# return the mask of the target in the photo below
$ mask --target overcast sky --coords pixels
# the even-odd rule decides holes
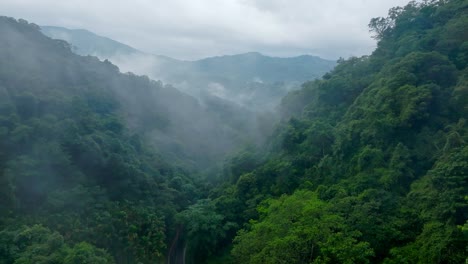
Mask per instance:
[[[368,54],[375,48],[375,42],[370,37],[367,25],[371,18],[386,15],[389,8],[406,4],[409,0],[125,0],[0,0],[0,11],[2,15],[25,19],[40,25],[62,26],[69,28],[83,28],[124,43],[146,52],[164,55],[180,59],[196,59],[211,56],[257,51],[265,54],[282,57],[309,54],[331,59]]]

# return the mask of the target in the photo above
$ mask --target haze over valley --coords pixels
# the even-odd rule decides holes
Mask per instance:
[[[96,35],[86,30],[70,30],[65,28],[41,26],[42,32],[51,38],[64,40],[70,43],[77,54],[96,56],[102,60],[106,59],[117,65],[123,73],[128,71],[138,74],[146,75],[153,79],[162,81],[171,85],[184,92],[204,101],[210,97],[218,97],[254,111],[272,111],[279,103],[282,97],[290,91],[299,89],[302,82],[319,78],[334,67],[335,62],[308,55],[286,58],[269,57],[256,52],[235,55],[212,57],[194,61],[182,61],[165,56],[146,53],[110,39]]]
[[[0,2],[0,112],[0,264],[58,263],[141,264],[253,263],[258,264],[295,263],[468,263],[468,2],[464,0],[396,1],[264,1],[224,0],[222,5],[208,1],[107,1],[7,0]]]

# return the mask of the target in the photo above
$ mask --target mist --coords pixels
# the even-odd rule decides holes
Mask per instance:
[[[393,7],[384,15],[391,1],[328,2],[271,0],[212,2],[201,0],[186,2],[177,1],[99,2],[6,0],[0,4],[3,11],[24,19],[0,16],[0,223],[0,263],[99,263],[105,264],[166,263],[171,264],[214,263],[464,263],[466,259],[468,172],[467,81],[466,0],[412,1],[403,7]]]
[[[216,2],[198,0],[189,3],[180,0],[166,1],[143,1],[131,2],[102,0],[98,2],[70,0],[65,3],[53,0],[29,1],[4,0],[0,6],[4,13],[11,16],[21,17],[41,25],[51,25],[86,29],[111,38],[141,50],[154,54],[160,54],[183,60],[198,60],[206,57],[237,54],[253,51],[258,51],[271,56],[290,57],[308,54],[334,60],[340,57],[358,56],[370,53],[375,47],[375,41],[370,38],[367,25],[372,17],[385,16],[390,7],[407,3],[403,0],[348,1],[330,0],[325,3],[321,1],[297,0],[292,4],[282,0],[265,1],[261,0],[244,1],[240,0]]]

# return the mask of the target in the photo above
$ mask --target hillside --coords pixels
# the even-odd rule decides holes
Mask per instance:
[[[52,263],[65,259],[71,263],[84,263],[80,256],[89,255],[90,263],[152,263],[163,259],[176,228],[175,214],[200,197],[200,178],[194,180],[196,173],[213,168],[231,151],[248,140],[254,134],[254,116],[218,101],[202,105],[195,99],[167,85],[133,74],[122,74],[116,66],[107,61],[99,61],[96,57],[75,55],[65,41],[50,39],[41,33],[37,25],[7,17],[0,17],[0,152],[0,263],[35,263],[47,260]]]
[[[44,36],[38,26],[21,19],[0,17],[0,181],[0,263],[10,264],[33,263],[243,263],[346,263],[424,263],[466,263],[468,259],[468,106],[468,2],[463,0],[416,1],[390,9],[387,17],[372,18],[368,26],[378,45],[371,55],[338,60],[335,68],[318,79],[313,77],[281,98],[277,116],[256,114],[216,95],[231,88],[244,89],[237,82],[251,83],[255,91],[275,85],[274,72],[281,78],[302,76],[299,72],[282,74],[282,63],[257,53],[218,57],[198,61],[198,71],[189,61],[179,65],[178,74],[184,74],[186,88],[208,89],[197,99],[161,82],[131,73],[123,73],[109,61],[74,53],[69,43]],[[310,57],[287,59],[306,70]],[[260,76],[252,81],[253,71]],[[278,91],[285,85],[278,82]]]
[[[234,55],[213,57],[192,61],[183,61],[159,55],[154,55],[139,51],[119,42],[100,36],[85,30],[74,30],[58,27],[49,27],[43,26],[41,31],[51,38],[64,40],[70,43],[77,54],[97,56],[101,59],[107,59],[114,63],[124,71],[129,71],[139,74],[145,74],[156,80],[161,80],[174,86],[178,89],[195,97],[204,100],[211,97],[217,97],[235,103],[252,110],[273,110],[279,103],[282,97],[292,90],[299,89],[301,83],[308,80],[319,78],[334,67],[335,62],[308,55],[288,58],[269,57],[256,52]]]
[[[168,163],[147,146],[141,136],[131,129],[123,113],[132,114],[140,109],[130,110],[131,100],[127,101],[124,96],[130,94],[130,88],[136,100],[138,93],[151,94],[166,98],[170,89],[142,77],[120,74],[116,66],[92,57],[83,57],[73,54],[66,42],[52,40],[40,33],[39,27],[22,20],[0,17],[0,106],[0,197],[0,263],[124,263],[140,261],[148,262],[161,258],[165,253],[168,237],[175,227],[171,222],[175,209],[184,207],[189,201],[188,193],[182,190],[184,183],[192,187],[193,181],[182,169]],[[147,118],[152,120],[153,126],[161,128],[168,125],[167,115],[156,111],[131,120],[135,124]],[[175,179],[181,183],[177,186],[170,182]]]
[[[340,60],[336,68],[321,79],[305,83],[302,89],[288,94],[282,101],[282,122],[264,149],[246,149],[233,158],[226,166],[225,183],[210,193],[210,200],[191,207],[186,212],[187,216],[193,214],[202,206],[216,209],[212,219],[220,219],[208,239],[202,235],[208,231],[198,229],[195,224],[188,224],[190,252],[195,264],[208,259],[213,263],[226,263],[228,258],[234,263],[463,263],[467,259],[468,226],[468,127],[466,121],[468,114],[468,87],[467,82],[468,44],[468,2],[460,0],[411,2],[406,7],[390,9],[388,17],[373,19],[369,26],[379,41],[377,49],[369,56]],[[189,222],[197,222],[193,216]]]

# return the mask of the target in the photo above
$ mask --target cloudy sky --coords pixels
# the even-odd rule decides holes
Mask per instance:
[[[258,51],[265,54],[282,57],[303,54],[317,55],[326,58],[333,59],[355,55],[369,54],[375,47],[375,42],[370,37],[367,26],[371,17],[386,16],[389,8],[406,4],[409,0],[124,0],[0,0],[0,15],[22,18],[40,25],[62,26],[69,28],[83,28],[124,43],[144,51],[169,56],[180,59],[196,59],[210,56]]]

